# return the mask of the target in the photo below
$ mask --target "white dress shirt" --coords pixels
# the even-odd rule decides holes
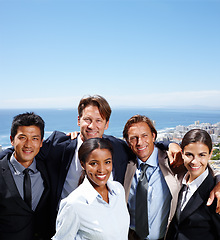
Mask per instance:
[[[109,191],[109,203],[104,201],[99,193],[95,190],[86,177],[81,185],[66,198],[61,201],[56,224],[56,233],[52,240],[81,240],[85,239],[96,240],[128,240],[129,219],[129,215],[126,204],[124,189],[121,184],[115,181],[108,180],[107,184]]]

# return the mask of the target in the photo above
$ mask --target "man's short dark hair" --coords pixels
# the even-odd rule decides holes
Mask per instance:
[[[83,113],[83,110],[88,106],[94,106],[98,107],[101,117],[107,121],[105,122],[108,122],[110,118],[111,113],[111,109],[108,103],[104,97],[97,95],[93,95],[95,96],[90,96],[82,98],[78,106],[78,112],[79,118],[81,118]]]
[[[16,136],[18,127],[21,126],[31,126],[33,125],[39,127],[41,132],[41,139],[43,139],[44,135],[44,131],[45,123],[43,119],[38,115],[37,115],[33,112],[27,112],[22,114],[16,115],[13,119],[13,120],[11,128],[11,136],[13,140],[15,136]]]

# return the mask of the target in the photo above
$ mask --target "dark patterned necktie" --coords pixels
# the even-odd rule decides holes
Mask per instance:
[[[23,187],[24,195],[24,200],[28,205],[31,209],[32,207],[32,198],[31,185],[31,181],[29,173],[30,169],[27,168],[23,171],[24,175]]]
[[[136,194],[136,198],[135,217],[135,231],[141,239],[145,239],[149,234],[148,219],[148,211],[147,202],[148,202],[147,198],[148,186],[148,182],[146,174],[146,172],[148,165],[146,164],[141,164],[141,174],[137,185]]]

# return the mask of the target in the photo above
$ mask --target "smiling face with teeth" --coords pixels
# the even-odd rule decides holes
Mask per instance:
[[[208,146],[203,143],[199,142],[194,142],[196,143],[191,143],[185,146],[183,150],[183,154],[184,164],[188,171],[190,176],[189,178],[189,182],[191,182],[197,178],[199,176],[205,171],[207,167],[208,161],[211,157],[212,156],[212,152],[210,153]]]
[[[17,130],[17,132],[14,138],[10,137],[12,146],[14,146],[14,156],[18,162],[19,162],[25,167],[29,167],[33,161],[34,158],[38,153],[42,145],[43,140],[41,138],[41,133],[40,128],[34,125],[30,125],[32,126],[19,126]]]
[[[111,152],[107,149],[102,149],[98,148],[94,150],[93,150],[88,156],[85,163],[81,162],[81,164],[85,171],[88,179],[92,185],[99,193],[103,192],[103,189],[108,189],[106,185],[111,173],[112,169],[112,156]]]
[[[80,134],[82,141],[84,141],[91,138],[95,138],[97,137],[102,138],[103,135],[105,130],[108,128],[109,123],[110,122],[105,120],[101,115],[97,106],[89,105],[82,111],[82,116],[80,117],[78,117],[78,126],[80,126]]]
[[[152,133],[151,129],[150,128],[146,122],[137,122],[139,123],[134,123],[130,126],[128,130],[128,134],[127,141],[130,147],[135,154],[141,161],[146,162],[151,155],[154,149],[155,133]]]

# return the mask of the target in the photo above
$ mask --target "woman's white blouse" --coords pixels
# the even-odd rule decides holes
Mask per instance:
[[[127,240],[128,238],[129,221],[130,219],[126,204],[124,189],[121,184],[115,181],[108,181],[107,185],[109,189],[109,203],[106,203],[101,196],[93,187],[86,177],[82,184],[67,197],[61,201],[56,224],[56,233],[52,240],[74,240],[72,239],[80,240],[84,239],[95,240]]]

